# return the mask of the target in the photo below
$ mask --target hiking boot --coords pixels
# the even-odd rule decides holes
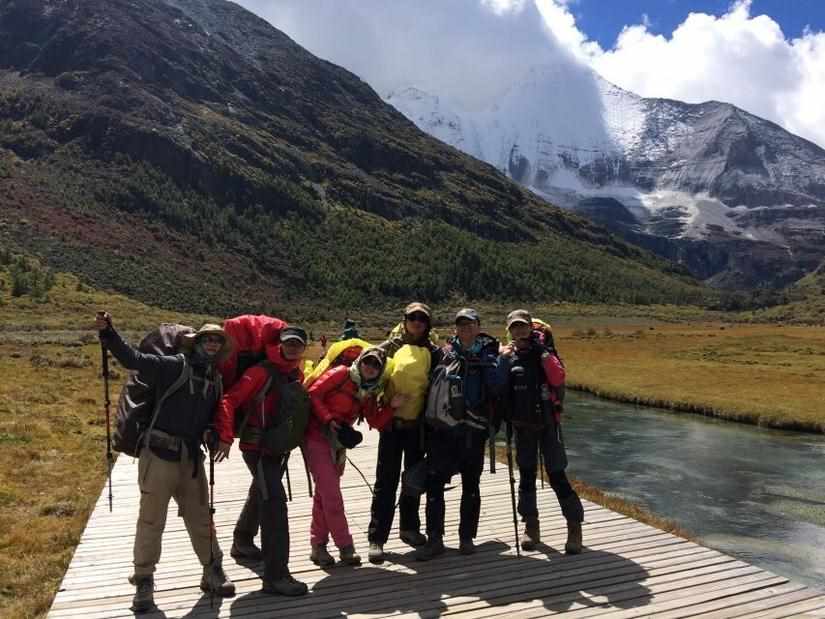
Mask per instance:
[[[521,541],[521,548],[526,551],[530,551],[535,550],[540,541],[540,525],[537,517],[530,517],[525,519],[525,526]]]
[[[263,552],[254,544],[252,540],[244,541],[240,541],[235,539],[230,550],[230,554],[233,558],[242,560],[257,561],[263,560]]]
[[[288,596],[295,597],[304,595],[308,592],[308,588],[306,584],[297,580],[290,575],[288,575],[276,581],[263,581],[262,592],[267,594]]]
[[[417,549],[415,557],[416,561],[428,561],[440,555],[444,554],[445,548],[442,538],[438,537],[430,536],[430,539],[422,546]]]
[[[582,530],[582,524],[578,522],[567,521],[568,537],[565,546],[565,553],[569,555],[581,554],[583,549]]]
[[[207,593],[212,593],[221,597],[231,597],[235,595],[235,584],[228,578],[223,569],[220,561],[214,561],[213,563],[204,567],[202,578],[200,585],[201,590]]]
[[[369,562],[375,564],[381,564],[384,560],[384,556],[383,545],[376,543],[372,543],[369,545],[368,558]]]
[[[320,544],[316,545],[313,545],[309,559],[316,565],[322,568],[327,568],[332,566],[335,564],[335,560],[327,550],[326,544]]]
[[[459,550],[460,554],[465,555],[473,555],[476,551],[476,547],[472,539],[460,540]]]
[[[341,548],[339,552],[340,552],[340,559],[342,563],[348,565],[353,566],[357,566],[361,565],[361,559],[359,555],[355,551],[354,545],[350,544]]]
[[[152,575],[144,576],[137,576],[133,575],[128,578],[130,583],[136,587],[136,591],[132,603],[131,610],[136,613],[142,613],[152,611],[155,607],[153,596],[154,588],[154,581]]]
[[[412,547],[416,548],[424,545],[428,542],[426,536],[417,531],[409,530],[403,530],[399,532],[401,541]]]

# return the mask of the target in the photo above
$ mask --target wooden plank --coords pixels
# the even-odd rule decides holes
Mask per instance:
[[[298,599],[262,595],[255,566],[238,565],[227,556],[224,568],[237,585],[238,595],[212,608],[197,587],[201,570],[173,503],[170,507],[162,559],[156,574],[156,601],[163,612],[145,617],[231,617],[251,619],[262,617],[433,617],[452,614],[471,619],[504,615],[525,618],[563,614],[567,616],[716,616],[733,618],[743,616],[781,617],[784,610],[816,613],[825,608],[822,595],[732,558],[668,534],[586,501],[585,553],[570,558],[559,553],[566,537],[566,523],[549,487],[538,494],[545,546],[518,559],[515,555],[507,473],[482,476],[482,507],[478,552],[469,558],[452,551],[430,563],[415,563],[411,549],[398,540],[395,528],[384,550],[390,560],[382,565],[322,571],[308,561],[312,500],[307,496],[305,472],[300,457],[290,462],[294,501],[288,505],[291,534],[291,571],[311,586],[311,595]],[[48,615],[54,619],[90,619],[134,616],[128,609],[134,589],[125,580],[131,570],[131,551],[139,501],[136,461],[120,457],[113,472],[115,511],[109,514],[106,496],[100,496]],[[233,525],[246,497],[250,476],[236,452],[231,460],[216,469],[216,535],[226,553],[230,547]],[[348,517],[357,548],[366,554],[366,534],[372,494],[353,467],[348,465],[342,483]],[[377,454],[375,433],[367,433],[364,444],[349,455],[371,483]],[[456,546],[460,499],[460,482],[447,493],[446,544]]]

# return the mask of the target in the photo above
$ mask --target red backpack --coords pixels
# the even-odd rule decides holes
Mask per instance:
[[[224,390],[228,390],[243,374],[246,370],[266,359],[266,346],[278,344],[281,331],[287,326],[286,322],[277,318],[265,315],[241,315],[224,321],[223,327],[227,335],[232,341],[232,349],[227,358],[217,366],[223,377]]]

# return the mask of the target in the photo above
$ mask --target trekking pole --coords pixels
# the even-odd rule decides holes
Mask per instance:
[[[106,456],[107,466],[108,492],[109,512],[113,511],[112,472],[114,460],[112,449],[111,436],[110,411],[109,369],[109,362],[108,351],[104,343],[101,341],[102,366],[102,370],[104,385],[104,403],[106,422],[106,435],[107,445]]]
[[[541,479],[541,488],[543,491],[545,486],[544,473],[543,446],[542,447],[543,431],[537,443],[538,455],[538,463],[537,468],[539,475]]]
[[[495,442],[496,438],[495,434],[495,430],[491,422],[489,429],[488,446],[489,450],[490,468],[490,473],[495,475],[496,471],[496,457]]]
[[[515,479],[513,467],[512,438],[513,432],[511,423],[507,422],[506,436],[507,442],[507,456],[509,475],[509,480],[511,500],[517,556],[520,557],[520,548],[518,532],[518,523],[515,490]]]
[[[215,530],[214,519],[215,510],[214,503],[214,472],[215,462],[214,451],[207,444],[207,450],[209,454],[209,516],[210,538],[210,570],[214,563]],[[210,586],[209,594],[210,598],[210,608],[214,607],[215,588]]]
[[[364,474],[358,466],[354,464],[350,458],[347,455],[346,458],[347,462],[359,473],[365,484],[371,492],[374,497],[375,492],[372,486],[368,481]]]
[[[312,480],[305,452],[303,446],[299,449],[301,449],[301,453],[307,478],[308,490],[309,497],[312,498],[313,496]]]
[[[292,495],[291,482],[288,461],[288,455],[285,464],[285,471],[287,483],[288,499],[290,503],[292,500]]]

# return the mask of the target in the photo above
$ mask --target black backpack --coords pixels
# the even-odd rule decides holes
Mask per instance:
[[[112,437],[112,445],[115,450],[133,457],[138,457],[142,444],[142,439],[151,429],[163,402],[188,381],[191,370],[184,355],[179,356],[185,362],[180,377],[163,393],[158,393],[157,387],[151,384],[138,372],[130,371],[119,397]],[[192,327],[176,324],[165,323],[145,336],[138,347],[139,352],[161,355],[175,355],[180,346],[182,335],[196,332]]]
[[[267,370],[269,377],[252,402],[244,409],[240,424],[237,426],[237,421],[240,416],[236,415],[236,435],[240,437],[241,442],[256,443],[274,455],[285,454],[302,444],[311,413],[311,404],[308,392],[298,378],[298,371],[286,376],[276,370],[269,361],[258,364]],[[247,425],[249,415],[256,414],[262,406],[267,395],[276,387],[279,391],[278,414],[275,422],[265,427],[262,432],[259,428],[252,428]]]
[[[534,349],[525,354],[517,354],[514,358],[510,371],[509,380],[509,392],[501,399],[504,406],[504,416],[507,421],[518,427],[540,430],[547,424],[542,406],[541,391],[547,388],[541,368],[539,356]]]

